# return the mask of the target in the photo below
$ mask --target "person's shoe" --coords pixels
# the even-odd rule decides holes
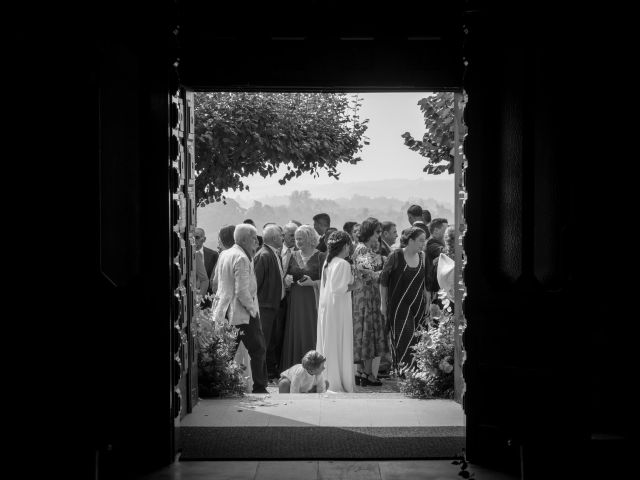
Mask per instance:
[[[269,393],[267,389],[265,388],[254,388],[252,391],[252,393],[257,394],[267,394]]]
[[[366,378],[368,385],[375,386],[381,386],[382,384],[382,382],[372,375],[368,375]]]
[[[364,386],[363,380],[366,380],[366,376],[364,373],[364,372],[357,371],[355,375],[355,384],[359,386]]]

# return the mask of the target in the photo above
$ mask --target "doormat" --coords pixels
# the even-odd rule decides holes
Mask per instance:
[[[246,460],[309,459],[327,460],[332,459],[448,459],[460,456],[465,445],[465,427],[460,426],[442,427],[321,427],[317,426],[303,427],[180,427],[181,460],[242,459]]]

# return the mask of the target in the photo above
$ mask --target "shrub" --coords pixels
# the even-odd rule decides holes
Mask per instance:
[[[423,328],[416,333],[420,338],[417,344],[413,346],[415,363],[413,368],[404,370],[404,379],[400,381],[400,391],[410,397],[417,398],[439,398],[452,399],[454,395],[454,342],[455,326],[450,302],[446,297],[443,301],[444,309],[440,310],[436,305],[432,305],[431,317],[432,321],[430,328]]]
[[[227,321],[217,323],[213,322],[210,308],[202,309],[196,305],[193,318],[196,329],[196,338],[199,346],[198,357],[198,377],[199,393],[201,397],[243,396],[245,387],[243,373],[244,368],[234,361],[238,330]]]

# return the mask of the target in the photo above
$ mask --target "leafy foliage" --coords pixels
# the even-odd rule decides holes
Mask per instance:
[[[444,310],[440,310],[435,304],[430,305],[432,310],[430,314],[432,323],[430,328],[421,329],[418,333],[420,340],[415,346],[411,347],[414,351],[415,365],[413,369],[404,371],[405,377],[400,383],[400,390],[408,396],[416,398],[441,398],[452,399],[454,395],[454,343],[455,325],[450,302],[446,296],[442,296]]]
[[[424,116],[426,131],[421,140],[416,140],[408,131],[401,135],[404,140],[404,144],[414,151],[427,158],[428,162],[423,171],[436,175],[445,172],[450,174],[454,172],[455,125],[454,108],[454,94],[450,92],[439,92],[432,96],[420,100],[418,104]]]
[[[195,109],[196,201],[201,202],[224,200],[224,193],[228,190],[249,190],[241,178],[257,173],[264,177],[273,176],[281,165],[287,165],[287,173],[278,181],[282,185],[308,171],[316,176],[321,169],[326,170],[329,176],[339,179],[338,165],[345,162],[354,164],[362,160],[356,155],[369,140],[364,135],[367,128],[368,119],[360,121],[358,109],[361,105],[359,97],[344,94],[308,93],[279,93],[216,92],[195,94]]]
[[[199,393],[201,397],[224,396],[240,396],[244,394],[245,385],[243,377],[243,368],[234,361],[238,329],[226,321],[218,323],[213,322],[210,309],[202,309],[196,305],[193,318],[196,329],[196,338],[199,347],[198,358],[198,379]]]

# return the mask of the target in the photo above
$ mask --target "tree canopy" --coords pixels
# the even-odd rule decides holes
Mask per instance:
[[[280,166],[287,165],[287,171],[278,182],[283,185],[288,181],[307,172],[317,177],[320,170],[325,169],[328,175],[337,179],[341,176],[337,169],[340,163],[356,163],[362,160],[355,155],[369,142],[364,134],[367,128],[368,119],[360,120],[358,110],[361,101],[357,96],[331,93],[281,93],[213,92],[195,94],[195,111],[196,201],[205,203],[210,199],[217,201],[225,199],[224,193],[230,189],[243,191],[250,189],[243,182],[242,178],[255,174],[265,177],[276,174]]]
[[[401,135],[404,140],[404,144],[414,151],[427,158],[427,164],[422,170],[431,174],[440,174],[446,171],[450,174],[454,173],[455,133],[456,124],[454,113],[454,93],[448,92],[439,92],[430,97],[421,99],[418,103],[424,116],[426,131],[421,140],[416,140],[408,131]]]

